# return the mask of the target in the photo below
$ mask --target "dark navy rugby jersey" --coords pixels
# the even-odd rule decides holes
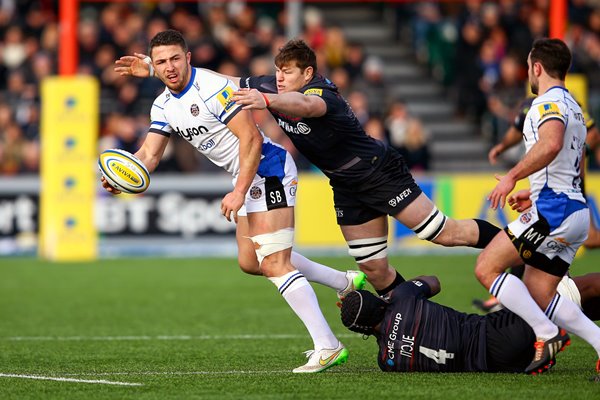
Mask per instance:
[[[520,103],[519,108],[519,112],[513,121],[513,125],[519,132],[523,132],[526,116],[530,108],[535,97],[528,97]]]
[[[296,148],[310,161],[321,170],[334,182],[352,185],[365,181],[382,160],[386,150],[385,145],[367,135],[345,99],[340,95],[336,86],[331,81],[317,74],[308,84],[301,88],[300,92],[306,95],[315,95],[320,97],[325,101],[327,108],[326,114],[320,117],[310,118],[304,118],[289,116],[273,110],[269,109],[281,128],[292,141]],[[240,87],[253,88],[265,93],[277,93],[275,76],[246,77],[240,80]]]
[[[398,372],[427,371],[432,372],[456,372],[487,371],[485,318],[479,315],[462,313],[427,300],[431,290],[427,284],[417,279],[403,283],[391,292],[390,302],[381,325],[381,333],[377,339],[379,347],[378,364],[383,371]]]

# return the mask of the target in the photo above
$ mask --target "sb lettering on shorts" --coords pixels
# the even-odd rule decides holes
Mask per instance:
[[[282,182],[276,177],[271,176],[265,178],[265,185],[266,195],[267,209],[270,210],[280,208],[287,207],[287,200]]]

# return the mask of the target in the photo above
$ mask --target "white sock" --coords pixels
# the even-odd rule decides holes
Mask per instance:
[[[339,342],[332,332],[319,307],[318,301],[314,291],[304,276],[299,271],[295,270],[280,277],[267,278],[275,284],[281,294],[305,325],[313,341],[315,351],[325,348],[331,349],[338,346]]]
[[[315,262],[292,250],[291,257],[291,264],[295,267],[303,274],[308,281],[321,284],[336,290],[344,290],[348,284],[345,273]]]
[[[577,335],[592,345],[597,352],[600,359],[600,327],[593,322],[583,313],[579,307],[568,298],[557,293],[552,300],[546,311],[546,315],[559,326]]]
[[[518,278],[513,275],[504,272],[495,279],[490,288],[489,292],[498,299],[501,304],[508,309],[519,316],[529,324],[534,331],[537,338],[545,340],[549,339],[557,335],[558,331],[558,327],[547,317],[531,296],[525,284]]]

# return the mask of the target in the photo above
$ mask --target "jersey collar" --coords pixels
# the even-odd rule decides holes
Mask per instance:
[[[193,68],[192,66],[192,70],[189,82],[188,83],[185,88],[181,92],[177,94],[172,92],[170,93],[176,98],[180,98],[187,93],[187,92],[191,87],[193,84],[195,80],[196,68]]]
[[[567,92],[567,93],[569,92],[568,89],[562,86],[555,85],[557,86],[554,86],[548,89],[545,93],[547,93],[554,89],[559,89]]]

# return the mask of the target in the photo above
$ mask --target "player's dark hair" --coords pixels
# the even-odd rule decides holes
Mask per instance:
[[[148,54],[152,55],[152,48],[159,46],[178,45],[183,49],[184,53],[188,53],[188,47],[186,42],[182,34],[178,31],[171,29],[167,29],[169,30],[162,31],[156,34],[151,40],[149,46]]]
[[[530,54],[531,64],[538,62],[542,65],[547,74],[554,79],[564,80],[571,65],[572,56],[568,47],[562,40],[558,39],[541,38],[534,41]]]
[[[381,322],[384,316],[387,303],[383,300],[370,292],[365,290],[358,290],[349,293],[342,301],[341,312],[342,323],[350,330],[359,333],[369,335],[374,334],[374,327]]]
[[[279,52],[275,58],[275,65],[280,69],[287,65],[293,65],[293,63],[303,71],[308,67],[313,67],[313,73],[316,74],[317,68],[316,56],[313,50],[301,39],[289,40],[284,46],[279,49]]]

